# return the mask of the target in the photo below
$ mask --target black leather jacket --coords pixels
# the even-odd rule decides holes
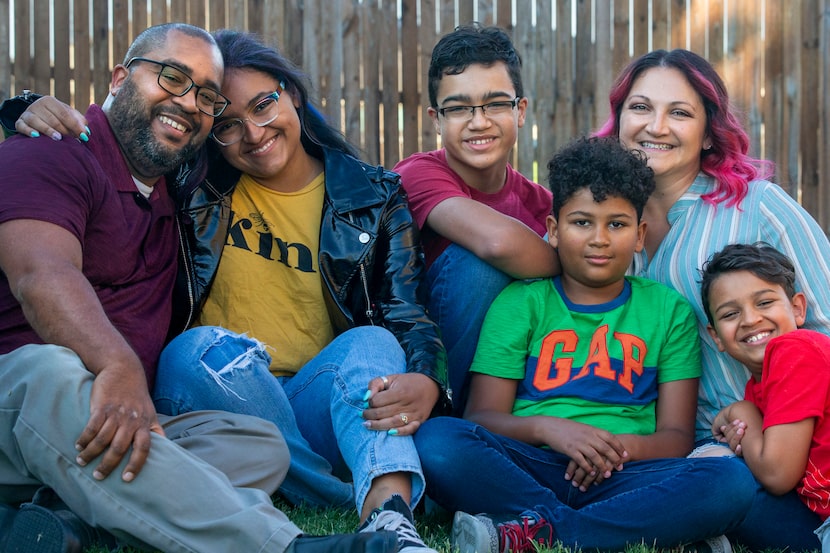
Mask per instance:
[[[336,334],[360,325],[376,325],[385,327],[397,337],[406,354],[408,371],[425,374],[438,383],[441,390],[440,408],[448,404],[446,356],[437,327],[425,313],[425,268],[418,229],[409,210],[406,197],[397,174],[362,162],[339,151],[322,149],[325,171],[325,193],[320,235],[319,267],[324,286],[324,297]],[[240,173],[223,162],[213,163],[206,178],[200,181],[197,174],[180,173],[176,178],[179,196],[182,249],[174,310],[177,315],[172,331],[178,332],[190,325],[202,306],[210,289],[231,224],[231,195]],[[185,183],[201,182],[195,189]]]

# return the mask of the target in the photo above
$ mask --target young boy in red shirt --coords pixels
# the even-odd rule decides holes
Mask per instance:
[[[825,521],[830,515],[830,372],[830,337],[818,332],[799,328],[805,321],[807,305],[805,293],[795,291],[795,270],[789,259],[769,245],[760,243],[752,245],[733,244],[714,255],[702,268],[701,294],[709,321],[708,329],[718,347],[745,365],[751,374],[745,393],[745,400],[733,403],[720,411],[711,428],[716,439],[729,445],[736,454],[743,457],[758,481],[771,493],[784,494],[796,489],[804,504]],[[823,551],[830,551],[830,535],[824,524],[816,532],[823,541]]]

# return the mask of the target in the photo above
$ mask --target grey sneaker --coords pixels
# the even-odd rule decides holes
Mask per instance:
[[[681,548],[681,551],[685,553],[732,553],[733,551],[731,544],[725,535],[721,535],[687,545]]]
[[[438,553],[437,551],[427,546],[419,535],[415,527],[412,512],[408,505],[399,494],[395,494],[378,509],[374,510],[360,528],[358,532],[393,531],[397,533],[398,553]]]
[[[461,553],[503,553],[536,552],[540,545],[550,546],[553,542],[553,528],[546,520],[529,517],[505,517],[501,520],[485,514],[472,515],[459,511],[454,516],[451,539],[453,548]]]

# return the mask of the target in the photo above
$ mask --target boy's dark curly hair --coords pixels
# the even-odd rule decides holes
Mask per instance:
[[[722,275],[733,272],[746,271],[766,282],[781,286],[790,299],[795,295],[795,267],[789,258],[767,243],[757,242],[753,244],[731,244],[726,246],[720,251],[712,255],[703,265],[700,271],[701,275],[701,296],[703,305],[709,324],[714,325],[713,317],[709,305],[709,300],[712,283]]]
[[[624,148],[616,138],[604,137],[582,137],[563,147],[548,163],[548,183],[553,195],[552,215],[558,220],[561,207],[576,193],[585,188],[589,188],[596,202],[603,202],[608,196],[621,198],[630,202],[636,210],[638,221],[641,217],[645,204],[655,187],[653,172],[647,165],[644,156],[638,151],[630,151]]]

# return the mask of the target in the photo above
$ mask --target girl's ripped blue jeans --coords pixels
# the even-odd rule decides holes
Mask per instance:
[[[424,492],[424,480],[412,437],[393,436],[364,428],[362,416],[364,397],[370,380],[379,376],[405,372],[405,356],[395,337],[387,330],[377,327],[357,327],[338,336],[294,376],[277,378],[269,372],[270,356],[261,342],[219,327],[206,326],[190,329],[173,340],[161,354],[153,397],[158,412],[170,415],[199,410],[221,410],[257,416],[273,422],[284,435],[291,457],[288,475],[278,491],[293,503],[345,507],[355,504],[360,511],[374,477],[395,472],[412,473],[412,506],[418,502]]]

